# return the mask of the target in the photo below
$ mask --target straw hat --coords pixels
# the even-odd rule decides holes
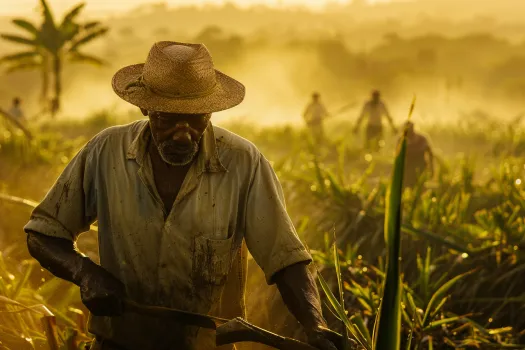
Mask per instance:
[[[171,113],[192,114],[211,113],[228,109],[241,103],[245,95],[245,87],[239,82],[215,69],[210,53],[204,45],[162,41],[154,44],[151,49],[145,63],[128,66],[121,69],[113,76],[112,83],[113,89],[117,95],[126,101],[141,108],[151,111]]]

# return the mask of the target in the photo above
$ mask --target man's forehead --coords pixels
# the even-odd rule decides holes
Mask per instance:
[[[168,119],[170,118],[174,119],[187,118],[194,118],[211,117],[211,113],[194,113],[196,114],[188,113],[183,113],[185,114],[177,113],[172,113],[164,112],[150,111],[148,115],[159,118],[164,118]]]

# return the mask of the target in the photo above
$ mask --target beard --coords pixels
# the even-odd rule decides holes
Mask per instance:
[[[188,143],[184,143],[176,142],[172,140],[166,140],[157,146],[158,152],[165,163],[175,166],[184,166],[192,162],[199,150],[199,143],[194,141]]]

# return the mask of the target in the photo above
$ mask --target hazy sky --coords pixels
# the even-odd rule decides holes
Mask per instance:
[[[224,3],[224,0],[123,0],[116,0],[112,1],[106,0],[85,0],[86,4],[85,12],[117,11],[128,10],[132,8],[143,4],[164,2],[172,6],[178,5],[201,4],[213,3],[216,4]],[[241,6],[257,4],[265,4],[273,6],[300,5],[306,5],[313,8],[320,8],[329,3],[348,3],[352,0],[232,0],[231,2]],[[33,11],[39,0],[0,0],[0,15],[14,15],[27,14]],[[79,2],[79,0],[47,0],[54,10],[61,12],[67,10]],[[367,0],[371,3],[378,2],[387,2],[391,0]]]

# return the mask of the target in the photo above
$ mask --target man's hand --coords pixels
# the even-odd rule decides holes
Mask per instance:
[[[123,283],[103,268],[96,266],[97,268],[91,267],[91,271],[87,272],[82,276],[82,280],[80,286],[81,298],[83,303],[89,310],[93,314],[97,316],[120,316],[123,312],[123,300],[125,296],[125,288]]]
[[[309,344],[316,347],[321,350],[339,350],[335,345],[336,340],[332,339],[333,337],[333,332],[321,326],[310,330],[306,330],[307,335]]]
[[[277,273],[274,278],[284,302],[290,311],[302,325],[308,338],[308,342],[321,350],[338,350],[334,344],[338,342],[337,334],[326,328],[326,322],[323,318],[319,296],[316,284],[314,279],[305,262],[292,265],[285,268]]]

